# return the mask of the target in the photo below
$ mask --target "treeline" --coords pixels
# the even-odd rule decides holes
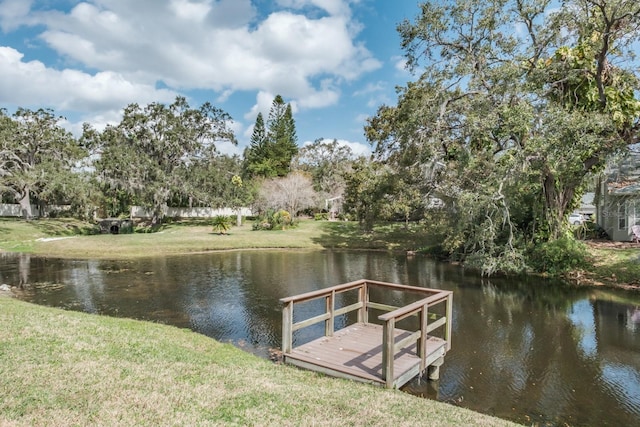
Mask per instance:
[[[293,216],[302,211],[316,212],[326,209],[325,199],[342,196],[345,175],[355,158],[353,152],[346,146],[320,139],[299,149],[291,106],[278,95],[273,101],[266,124],[261,114],[257,117],[252,138],[242,157],[222,154],[216,149],[221,142],[238,143],[230,127],[232,119],[226,112],[206,103],[194,109],[180,96],[170,106],[155,102],[145,106],[131,104],[125,108],[120,123],[98,130],[85,123],[81,137],[76,138],[62,126],[64,119],[45,109],[34,111],[20,108],[12,115],[0,110],[0,192],[3,202],[20,204],[25,217],[32,217],[31,205],[69,204],[75,216],[90,219],[98,210],[101,217],[127,216],[132,205],[142,206],[153,212],[152,225],[160,225],[165,206],[202,206],[236,208],[250,206],[261,212],[287,210]]]

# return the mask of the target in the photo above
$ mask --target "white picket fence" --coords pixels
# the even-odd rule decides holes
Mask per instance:
[[[31,205],[31,212],[32,216],[36,217],[47,216],[53,212],[61,212],[66,211],[70,209],[70,205],[49,205],[44,208],[42,213],[37,205]],[[21,207],[19,204],[0,204],[0,217],[22,217],[23,215]]]
[[[167,207],[163,210],[166,217],[189,218],[212,218],[220,215],[225,216],[233,216],[237,215],[238,210],[230,208],[218,208],[216,209],[208,207]],[[150,210],[140,206],[132,206],[130,214],[132,218],[151,218],[152,214]],[[252,216],[252,212],[250,208],[244,207],[240,209],[242,216]]]
[[[190,208],[186,207],[167,207],[164,211],[165,217],[194,218],[212,218],[220,215],[227,216],[233,216],[237,215],[237,209],[227,208],[194,207]],[[53,212],[60,212],[70,209],[70,205],[49,205],[43,210],[42,215],[38,206],[32,204],[31,208],[33,217],[46,216]],[[0,204],[0,217],[22,217],[23,213],[19,204]],[[152,218],[151,211],[140,206],[132,206],[130,212],[131,218]],[[240,209],[242,216],[252,216],[252,212],[250,208],[244,207]]]

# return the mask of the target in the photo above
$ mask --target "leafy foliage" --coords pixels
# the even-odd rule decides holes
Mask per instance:
[[[85,126],[83,140],[101,154],[95,165],[103,191],[108,194],[121,191],[135,202],[152,209],[153,215],[153,224],[159,224],[163,214],[163,208],[174,194],[183,194],[186,171],[193,165],[200,165],[214,157],[216,142],[222,140],[236,142],[233,133],[228,127],[229,115],[207,103],[197,109],[191,108],[185,98],[179,97],[169,106],[158,103],[152,103],[143,108],[136,104],[131,104],[125,108],[122,121],[116,126],[108,126],[102,133]]]
[[[479,266],[486,272],[526,269],[526,247],[564,237],[568,228],[566,218],[578,201],[587,179],[601,170],[609,156],[638,141],[640,125],[640,103],[636,98],[640,85],[631,61],[633,44],[640,39],[640,6],[631,0],[569,0],[558,8],[543,0],[445,1],[422,2],[419,15],[412,21],[407,20],[398,27],[410,70],[420,71],[417,80],[400,89],[397,106],[382,106],[366,127],[367,138],[376,145],[376,159],[394,171],[389,174],[424,196],[429,195],[442,200],[449,217],[448,234],[442,246],[453,256]],[[420,199],[409,192],[398,200],[398,211],[414,209],[408,201]],[[373,185],[370,190],[375,200],[384,200],[389,189]],[[525,31],[513,32],[514,24]]]
[[[270,230],[279,229],[284,230],[295,225],[291,214],[285,210],[281,209],[279,210],[268,210],[257,218],[252,227],[253,230]]]
[[[345,185],[344,178],[344,174],[349,171],[352,163],[356,157],[349,146],[342,145],[335,139],[331,141],[319,138],[312,143],[304,146],[300,150],[294,161],[295,169],[309,173],[312,179],[314,190],[324,197],[328,198],[333,197],[340,196],[344,190]]]
[[[535,271],[555,275],[567,272],[577,268],[588,268],[588,253],[585,244],[576,240],[572,236],[567,236],[562,238],[547,242],[542,243],[533,247],[528,254],[529,263]]]
[[[372,232],[375,221],[379,218],[385,205],[384,196],[390,193],[391,173],[390,169],[379,163],[366,161],[365,159],[360,159],[353,163],[351,172],[348,172],[345,176],[347,184],[344,195],[344,207],[346,212],[353,214],[358,221],[364,232]]]

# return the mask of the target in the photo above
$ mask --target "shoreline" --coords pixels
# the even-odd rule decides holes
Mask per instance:
[[[90,224],[70,219],[46,219],[29,222],[0,218],[0,226],[7,230],[0,243],[0,253],[28,253],[36,256],[66,259],[125,260],[158,256],[179,256],[238,251],[329,251],[372,251],[409,256],[430,256],[420,253],[418,249],[430,246],[436,237],[419,227],[411,227],[407,230],[400,224],[383,224],[370,234],[361,234],[357,223],[304,220],[299,221],[297,226],[286,230],[254,231],[248,221],[240,227],[232,227],[228,234],[222,235],[212,232],[211,227],[204,221],[197,223],[170,223],[159,233],[107,234],[70,234],[70,228],[77,230],[90,229]],[[585,241],[593,267],[589,270],[579,269],[556,277],[570,286],[619,289],[634,292],[640,291],[640,245],[627,242],[595,241]]]

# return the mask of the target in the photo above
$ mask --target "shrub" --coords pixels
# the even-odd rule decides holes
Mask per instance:
[[[275,228],[280,228],[284,230],[285,228],[295,225],[291,215],[288,211],[284,210],[280,210],[276,212],[268,212],[263,216],[259,217],[253,225],[252,228],[254,230],[271,230]]]
[[[213,231],[218,233],[219,234],[226,234],[226,233],[231,227],[231,223],[229,217],[221,215],[217,215],[213,220]]]
[[[260,218],[254,222],[252,226],[252,230],[256,231],[257,230],[269,230],[273,229],[273,224],[264,218]]]
[[[588,221],[583,224],[573,228],[573,233],[576,238],[581,240],[596,239],[610,239],[606,232],[604,228],[603,228],[595,222],[591,221]]]
[[[537,244],[528,252],[528,262],[531,268],[538,272],[547,273],[551,275],[558,275],[577,268],[586,268],[588,264],[587,260],[588,254],[586,246],[581,242],[576,240],[571,236],[567,236],[556,240]]]
[[[291,215],[288,211],[284,210],[278,210],[273,216],[273,223],[278,226],[282,227],[282,229],[284,229],[289,226],[292,225],[293,221]]]
[[[329,219],[329,215],[327,212],[324,212],[320,213],[315,213],[314,216],[314,220],[319,221],[325,220],[325,221]]]

